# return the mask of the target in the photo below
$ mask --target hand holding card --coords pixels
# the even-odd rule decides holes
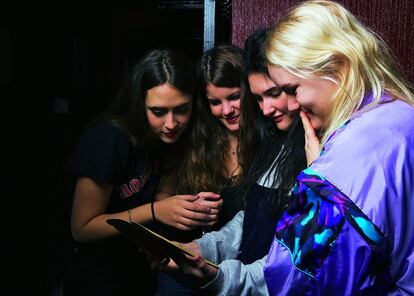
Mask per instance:
[[[123,235],[127,237],[151,254],[151,256],[161,258],[172,258],[175,262],[190,261],[186,256],[186,255],[194,257],[194,254],[177,243],[169,240],[139,223],[129,222],[119,219],[108,219],[106,222],[114,227]],[[206,263],[211,266],[217,268],[217,265],[206,260]]]

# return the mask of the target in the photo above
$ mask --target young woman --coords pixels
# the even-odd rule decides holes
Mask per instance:
[[[323,148],[321,156],[299,175],[290,206],[276,226],[275,238],[264,271],[270,295],[303,294],[328,295],[412,295],[414,291],[414,269],[412,259],[414,255],[414,219],[411,214],[414,210],[414,152],[414,97],[412,89],[404,80],[385,43],[363,25],[347,10],[335,1],[308,1],[294,8],[278,22],[269,34],[266,51],[271,78],[278,87],[295,87],[295,100],[301,105],[303,119],[314,129],[321,130],[320,137]]]
[[[204,227],[198,228],[193,231],[179,231],[170,228],[165,235],[176,241],[188,242],[201,236],[202,232],[218,229],[230,220],[241,209],[243,204],[237,200],[235,194],[241,171],[238,159],[238,136],[240,121],[240,101],[243,88],[242,79],[243,59],[242,50],[234,46],[228,45],[220,45],[205,52],[200,59],[198,64],[199,94],[200,99],[197,108],[200,112],[194,115],[196,119],[192,132],[190,146],[190,151],[181,165],[167,178],[157,198],[161,198],[177,194],[200,192],[204,199],[210,198],[213,193],[219,193],[223,201],[223,205],[220,210],[218,221],[213,227]],[[159,283],[158,295],[201,295],[199,284],[195,282],[193,278],[185,277],[181,274],[161,273]]]
[[[247,96],[242,98],[241,143],[240,154],[246,174],[243,178],[244,184],[240,191],[246,202],[244,210],[239,213],[227,224],[218,231],[206,234],[201,238],[184,245],[197,254],[201,252],[203,256],[219,264],[219,270],[205,264],[202,268],[190,265],[186,262],[178,262],[185,271],[199,278],[205,292],[216,295],[255,295],[266,288],[263,276],[263,265],[274,234],[274,225],[287,206],[289,194],[295,181],[295,177],[306,165],[303,128],[298,115],[298,105],[292,102],[290,98],[284,95],[269,78],[264,58],[264,43],[266,36],[266,29],[258,29],[245,42],[244,54],[245,68],[248,77],[250,90],[254,96]],[[204,264],[199,256],[196,263]],[[237,274],[237,281],[233,278]],[[257,277],[262,279],[256,282]]]
[[[154,292],[155,283],[146,260],[138,253],[137,246],[126,238],[120,236],[114,227],[106,223],[106,219],[115,218],[142,223],[149,223],[156,220],[174,227],[186,227],[190,228],[215,222],[218,217],[211,214],[211,210],[220,207],[217,201],[194,202],[198,197],[194,195],[181,195],[154,202],[155,191],[161,171],[165,165],[172,166],[174,161],[180,159],[180,155],[188,142],[188,134],[192,124],[192,110],[196,104],[195,88],[196,90],[195,69],[191,61],[180,53],[168,50],[152,50],[139,60],[124,88],[109,109],[93,123],[81,138],[74,151],[71,167],[74,189],[71,223],[71,231],[74,239],[69,267],[65,272],[63,280],[64,295],[126,295],[140,290],[150,294]]]
[[[414,269],[411,262],[414,255],[414,222],[411,213],[414,209],[413,197],[414,137],[413,129],[414,107],[414,97],[412,89],[404,80],[386,45],[342,6],[334,1],[307,1],[295,7],[274,26],[267,38],[266,55],[272,80],[283,91],[282,95],[294,99],[302,108],[301,114],[308,139],[316,138],[313,129],[318,129],[323,149],[319,158],[313,161],[309,168],[300,173],[288,208],[276,225],[276,234],[265,265],[264,274],[268,290],[261,285],[263,278],[259,275],[247,272],[239,294],[247,294],[254,283],[261,286],[256,294],[287,295],[410,295],[414,293],[413,283]],[[187,271],[203,278],[221,277],[199,257],[193,260],[196,267],[186,264]],[[289,94],[287,87],[296,89],[295,93]],[[222,286],[228,286],[223,282],[218,283]]]

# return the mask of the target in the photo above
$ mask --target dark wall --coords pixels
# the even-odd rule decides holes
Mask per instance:
[[[368,26],[378,33],[387,43],[396,56],[404,71],[409,80],[414,83],[414,64],[411,59],[414,55],[414,6],[411,0],[400,0],[396,1],[390,0],[340,0],[339,3],[341,3],[357,16]],[[237,45],[242,45],[249,34],[259,27],[273,24],[283,11],[292,5],[302,2],[298,0],[232,0],[232,42]]]
[[[49,294],[50,284],[47,266],[66,221],[63,215],[69,209],[66,199],[67,170],[71,152],[87,122],[99,113],[120,88],[135,62],[148,50],[155,47],[168,47],[185,51],[195,62],[202,53],[203,45],[203,1],[186,1],[193,4],[185,8],[184,1],[140,0],[133,3],[115,6],[101,3],[92,7],[84,4],[27,4],[11,7],[3,7],[0,11],[0,98],[3,104],[2,159],[4,200],[3,215],[7,223],[3,225],[3,234],[7,242],[2,253],[13,259],[7,273],[10,278],[21,280],[21,284],[13,285],[10,291],[15,295],[32,295],[37,290],[42,295]],[[217,14],[216,42],[230,42],[230,25],[229,0],[225,8],[219,1],[216,8]]]
[[[10,263],[10,268],[5,268],[8,278],[19,281],[9,289],[7,283],[0,291],[10,291],[12,295],[47,295],[49,291],[48,262],[61,233],[61,227],[64,223],[66,174],[70,154],[85,124],[103,108],[120,88],[132,66],[145,51],[155,47],[165,47],[176,48],[185,52],[195,61],[202,52],[203,44],[203,8],[188,9],[160,6],[160,1],[145,1],[141,0],[130,6],[111,6],[101,3],[93,7],[79,4],[65,5],[52,5],[26,4],[19,7],[3,7],[0,11],[0,64],[0,98],[2,102],[2,173],[3,195],[2,232],[4,240],[2,251]]]

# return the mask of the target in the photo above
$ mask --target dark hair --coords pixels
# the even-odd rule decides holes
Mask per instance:
[[[273,171],[277,169],[274,180],[269,180],[275,189],[268,197],[272,205],[270,211],[272,215],[279,215],[288,202],[290,192],[296,180],[296,177],[302,169],[306,167],[306,156],[304,148],[304,130],[299,116],[296,117],[288,131],[282,131],[277,128],[271,119],[263,115],[253,95],[246,95],[242,97],[241,105],[240,142],[240,162],[245,172],[243,179],[242,193],[241,196],[245,199],[251,186],[268,171]],[[253,73],[260,73],[268,75],[267,67],[264,56],[264,47],[267,31],[264,27],[253,32],[246,40],[244,49],[245,73],[245,79],[247,79],[247,75]],[[248,84],[246,91],[250,93]]]
[[[268,73],[265,56],[265,43],[267,35],[268,29],[266,28],[259,28],[250,35],[246,40],[244,46],[244,65],[245,65],[244,69],[247,74],[252,73],[262,73],[268,75]]]
[[[206,191],[220,192],[224,186],[229,182],[224,173],[227,169],[229,145],[226,127],[212,115],[208,101],[206,97],[206,87],[210,83],[218,87],[243,87],[242,73],[243,69],[243,52],[240,48],[227,44],[223,44],[215,47],[205,52],[201,57],[198,63],[197,69],[198,85],[198,98],[195,109],[194,118],[195,118],[194,127],[191,132],[190,153],[183,164],[178,171],[178,178],[177,189],[178,193],[182,193]]]
[[[210,49],[203,54],[199,62],[198,67],[199,80],[200,84],[199,85],[204,95],[208,82],[218,87],[240,87],[243,68],[243,50],[235,46],[224,44]]]
[[[124,86],[100,119],[104,118],[109,119],[117,124],[128,134],[131,141],[134,144],[138,143],[145,146],[156,139],[149,125],[146,115],[145,101],[148,89],[167,83],[177,89],[182,93],[191,95],[194,101],[196,98],[195,92],[196,86],[196,74],[195,67],[189,58],[180,52],[169,49],[154,49],[149,51],[141,58],[140,58],[130,74]],[[190,125],[187,129],[191,129]]]

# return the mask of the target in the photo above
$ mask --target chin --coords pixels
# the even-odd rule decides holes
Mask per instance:
[[[176,141],[180,138],[179,137],[173,138],[168,138],[164,136],[165,137],[161,137],[160,140],[165,143],[168,144],[172,144],[176,142],[178,142]]]
[[[286,131],[290,128],[288,126],[284,125],[277,125],[277,128],[282,131]]]
[[[228,130],[232,132],[237,132],[239,130],[239,126],[238,123],[236,127],[236,125],[228,126],[227,127]]]
[[[291,128],[292,122],[281,122],[283,123],[276,124],[277,128],[282,131],[286,131],[289,130],[290,126]]]

